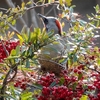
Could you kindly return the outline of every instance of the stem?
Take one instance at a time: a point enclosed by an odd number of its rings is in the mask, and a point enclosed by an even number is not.
[[[11,67],[6,75],[4,81],[3,79],[3,84],[0,91],[0,94],[3,95],[5,94],[6,87],[8,83],[12,81],[15,77],[17,73],[17,66],[20,64],[16,64],[12,66],[14,66],[13,69],[14,73],[15,72],[11,79],[8,81],[8,79],[11,73],[11,69],[12,69]],[[2,96],[1,95],[0,100],[4,100],[4,97]]]
[[[1,39],[0,39],[2,46],[5,52],[6,56],[9,56],[9,53],[3,43]]]

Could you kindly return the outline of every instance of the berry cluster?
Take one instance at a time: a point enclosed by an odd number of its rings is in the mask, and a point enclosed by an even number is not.
[[[100,100],[100,74],[96,74],[92,73],[92,77],[94,80],[92,85],[89,85],[88,83],[88,88],[90,91],[94,91],[94,94],[89,94],[89,96],[90,100]]]
[[[5,40],[7,41],[1,40],[0,45],[0,62],[2,62],[4,58],[8,57],[7,56],[6,52],[8,52],[10,55],[11,50],[16,48],[16,47],[19,43],[19,41],[9,41]]]
[[[89,81],[84,81],[86,80],[90,80],[87,78],[89,78],[88,76],[84,76],[83,72],[84,70],[84,65],[80,65],[76,68],[74,68],[69,71],[65,71],[61,72],[63,73],[61,78],[56,77],[53,73],[53,77],[52,76],[51,78],[52,74],[47,74],[41,77],[39,81],[39,84],[43,86],[42,90],[41,95],[38,95],[38,100],[56,100],[54,99],[59,100],[74,100],[72,99],[80,100],[80,97],[81,99],[83,95],[87,95],[88,99],[91,100],[100,100],[100,75],[96,73],[91,73],[90,77],[91,76],[92,76],[93,80],[88,82]],[[56,79],[57,83],[53,86],[49,85],[52,84]],[[69,73],[70,71],[70,75]],[[54,79],[52,78],[54,77]]]
[[[34,80],[35,79],[37,78],[36,73],[32,71],[33,72],[29,71],[25,72],[26,75],[23,74],[22,71],[19,70],[17,74],[15,79],[14,80],[14,87],[21,88],[19,89],[26,90],[29,83],[31,84]]]
[[[15,81],[14,86],[15,87],[25,90],[26,90],[27,86],[27,83],[31,81],[30,80],[24,77],[22,78],[20,78]]]
[[[46,87],[50,86],[52,82],[54,82],[58,83],[59,80],[55,77],[55,74],[48,74],[50,73],[46,74],[46,77],[45,75],[41,77],[38,81],[38,84],[42,84],[41,85]]]

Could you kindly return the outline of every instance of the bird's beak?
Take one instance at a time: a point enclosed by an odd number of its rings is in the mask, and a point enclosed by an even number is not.
[[[37,15],[43,19],[47,18],[41,14],[38,13]]]
[[[46,18],[47,17],[43,15],[38,13],[37,15],[42,18],[43,21],[46,25],[46,22],[49,20]]]

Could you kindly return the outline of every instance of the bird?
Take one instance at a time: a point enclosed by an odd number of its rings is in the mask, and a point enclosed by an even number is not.
[[[52,16],[47,17],[41,14],[38,14],[39,17],[41,17],[44,25],[47,33],[51,32],[49,31],[54,31],[53,34],[59,34],[61,37],[62,33],[62,27],[60,22],[56,17],[52,17]]]
[[[41,66],[41,69],[46,72],[52,72],[56,74],[57,75],[59,75],[62,69],[64,69],[64,66],[59,63],[59,60],[62,59],[62,55],[63,56],[65,51],[65,47],[63,43],[62,42],[62,27],[60,22],[57,18],[50,16],[48,16],[48,17],[41,14],[38,14],[38,15],[42,20],[44,27],[46,30],[47,34],[52,31],[53,31],[53,37],[59,38],[58,39],[54,41],[54,42],[42,47],[39,54],[38,59],[39,57],[39,62]],[[55,59],[56,58],[58,59]]]

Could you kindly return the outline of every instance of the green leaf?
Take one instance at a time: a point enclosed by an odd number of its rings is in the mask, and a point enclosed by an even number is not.
[[[0,98],[2,96],[8,100],[18,100],[16,98],[10,95],[6,94],[2,95],[3,94],[0,94]]]
[[[52,82],[50,85],[50,87],[52,87],[56,85],[56,82]]]
[[[4,13],[0,11],[0,18],[3,14]]]
[[[16,56],[19,55],[20,51],[20,46],[17,46],[16,49]]]
[[[32,97],[33,93],[31,92],[26,92],[26,91],[22,93],[21,96],[21,100],[30,100]]]
[[[72,1],[73,0],[65,0],[67,5],[70,6]]]
[[[83,96],[79,99],[82,100],[88,100],[88,96],[86,95],[81,95]]]
[[[26,67],[29,68],[30,67],[30,63],[28,58],[26,61]]]
[[[77,57],[74,53],[73,58],[73,62],[76,62],[77,61]]]
[[[60,5],[63,5],[63,1],[62,3],[63,0],[59,0]]]
[[[13,16],[10,16],[7,20],[9,23],[13,18]]]
[[[20,57],[21,56],[10,56],[6,58],[4,58],[9,60],[12,59],[16,59]]]
[[[10,55],[11,56],[16,56],[16,50],[14,49],[12,49]]]
[[[63,85],[65,81],[64,77],[61,77],[59,83],[61,85]]]
[[[83,74],[81,73],[79,74],[78,75],[78,80],[80,80],[82,78]]]
[[[100,9],[98,4],[97,3],[96,7],[94,7],[96,11],[96,13],[98,13]]]
[[[76,89],[77,83],[75,83],[77,82],[73,83],[73,90],[75,90]]]
[[[48,0],[48,4],[49,3],[53,2],[53,0]]]
[[[97,63],[100,67],[100,59],[97,59]]]
[[[7,30],[9,29],[9,26],[7,25],[5,25],[4,29]]]
[[[43,88],[43,86],[39,84],[32,84],[34,85],[30,85],[37,89],[42,90]]]
[[[16,24],[16,20],[13,20],[11,24],[14,25]]]
[[[22,8],[22,10],[25,6],[25,2],[22,2],[21,6]]]
[[[17,34],[17,36],[20,40],[20,41],[21,46],[24,41],[23,37],[19,34]]]
[[[28,5],[32,4],[32,0],[28,2],[25,4]]]

